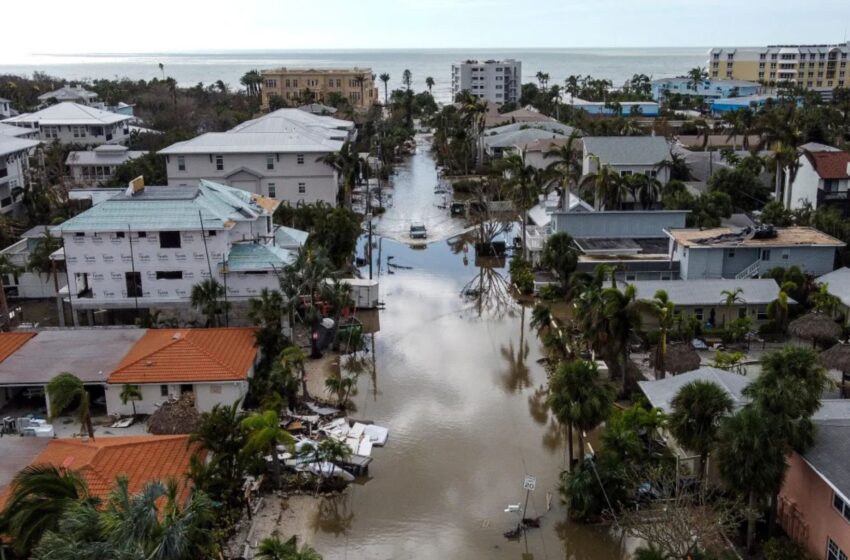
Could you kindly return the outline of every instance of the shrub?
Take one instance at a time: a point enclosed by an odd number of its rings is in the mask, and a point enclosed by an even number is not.
[[[514,257],[511,261],[509,269],[511,280],[518,290],[523,294],[532,294],[534,287],[534,274],[530,263],[526,260],[520,257]]]
[[[763,548],[763,556],[765,560],[812,560],[812,558],[802,546],[786,537],[768,539]]]

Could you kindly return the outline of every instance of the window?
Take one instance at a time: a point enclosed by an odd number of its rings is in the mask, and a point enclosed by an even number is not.
[[[830,537],[828,539],[827,560],[848,560],[847,556]]]
[[[192,384],[181,384],[180,387],[180,392],[181,394],[188,393],[192,393],[194,392],[194,388]]]
[[[269,170],[273,170],[275,161],[274,160],[274,156],[272,155],[267,155],[266,158],[266,169]]]
[[[224,157],[220,155],[216,155],[218,156],[215,156],[215,160],[216,170],[220,171],[224,169],[223,158]]]
[[[185,156],[179,156],[178,155],[177,160],[178,171],[185,171],[186,169],[185,160]]]
[[[181,248],[181,237],[180,232],[176,231],[161,231],[159,234],[160,244],[160,248]]]
[[[761,260],[768,261],[770,260],[771,256],[771,250],[769,249],[763,249],[761,252]]]
[[[626,177],[632,175],[632,171],[627,171],[625,170],[620,172],[621,177]]]
[[[728,258],[730,259],[734,259],[735,257],[735,249],[729,249],[728,252]]]
[[[75,235],[75,237],[81,238],[85,237],[85,233],[83,232],[76,232]]]
[[[302,182],[299,182],[298,185],[298,193],[301,194],[305,194],[306,192],[306,183]]]
[[[269,183],[268,186],[268,197],[272,198],[276,198],[276,185],[273,183]]]
[[[121,239],[125,238],[125,232],[116,232],[115,236],[117,237],[115,238]]]
[[[141,274],[140,272],[125,272],[125,282],[127,297],[134,298],[143,296]]]
[[[302,165],[300,164],[304,164],[304,154],[297,154],[297,164]]]
[[[182,279],[183,275],[182,271],[156,271],[156,280],[175,280]]]
[[[783,260],[788,260],[790,255],[790,249],[783,249],[781,255]]]
[[[694,311],[694,315],[698,321],[703,321],[704,316],[704,312],[703,308],[695,308]]]
[[[850,523],[850,504],[846,503],[837,493],[833,493],[833,505],[836,510]]]
[[[216,230],[211,230],[207,231],[207,236],[209,237],[213,237],[217,235],[217,234]]]
[[[166,397],[170,394],[169,393],[168,385],[162,384],[164,385],[160,385],[160,393],[162,397]]]
[[[139,238],[145,238],[147,237],[147,233],[145,232],[138,232],[138,234],[137,234]]]
[[[58,137],[58,131],[56,127],[44,127],[40,130],[42,130],[44,137],[47,138],[54,139]]]
[[[631,282],[636,281],[636,273],[628,273],[628,271],[625,275],[625,279],[627,282]]]
[[[72,129],[73,137],[76,138],[82,138],[86,136],[86,127],[82,126],[73,126]]]

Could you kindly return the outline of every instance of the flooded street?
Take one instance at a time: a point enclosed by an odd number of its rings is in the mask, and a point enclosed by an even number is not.
[[[414,558],[611,560],[621,557],[620,541],[605,529],[568,523],[557,493],[557,475],[566,462],[562,434],[545,406],[545,369],[537,362],[541,355],[539,344],[529,325],[530,309],[523,310],[506,295],[507,270],[503,262],[476,263],[473,247],[448,237],[463,230],[464,224],[436,207],[436,173],[426,145],[420,142],[417,153],[395,176],[394,205],[376,223],[376,229],[388,238],[375,239],[375,272],[386,308],[380,312],[380,330],[375,337],[374,376],[369,368],[360,378],[353,417],[371,420],[390,429],[388,446],[374,450],[369,481],[351,486],[343,497],[323,500],[317,511],[308,511],[309,540],[326,559],[371,559]],[[509,504],[521,504],[526,496],[522,486],[525,474],[537,476],[537,485],[528,502],[528,517],[542,516],[542,528],[529,530],[521,541],[507,541],[502,533],[516,525],[517,515],[503,512]],[[431,235],[427,246],[411,247],[401,241],[411,221],[424,222]],[[547,511],[547,493],[551,498],[551,511]]]

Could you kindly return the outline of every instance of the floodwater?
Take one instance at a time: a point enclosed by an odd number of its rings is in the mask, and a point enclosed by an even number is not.
[[[380,329],[366,358],[366,371],[360,377],[354,417],[372,420],[391,429],[387,447],[374,449],[369,481],[352,485],[343,496],[325,500],[307,523],[315,533],[308,539],[326,559],[368,559],[415,558],[612,560],[622,556],[620,539],[604,528],[569,523],[557,494],[557,476],[566,463],[562,433],[544,405],[546,373],[538,361],[542,349],[528,324],[531,311],[515,304],[506,290],[507,271],[503,262],[476,262],[473,248],[456,239],[437,241],[415,248],[394,240],[375,238],[375,275],[380,281],[381,297],[387,306],[380,313]],[[424,144],[395,180],[395,204],[381,219],[386,225],[416,220],[441,233],[463,227],[432,207],[435,180],[433,162]],[[516,525],[517,515],[503,512],[508,505],[524,503],[523,478],[528,475],[536,476],[536,488],[529,496],[527,517],[542,516],[542,528],[529,530],[521,541],[507,541],[502,533]],[[551,510],[547,511],[547,494],[551,499]]]

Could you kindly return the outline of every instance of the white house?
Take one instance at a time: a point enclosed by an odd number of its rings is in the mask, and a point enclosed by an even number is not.
[[[840,303],[838,313],[844,316],[845,325],[850,326],[850,268],[842,267],[819,277],[815,282],[819,285],[827,284],[827,292],[838,298]]]
[[[102,109],[104,104],[99,101],[97,93],[87,90],[80,85],[75,86],[64,86],[56,90],[42,94],[37,99],[44,104],[51,102],[70,102]]]
[[[337,198],[338,180],[336,169],[321,160],[329,155],[339,151],[345,142],[355,139],[356,133],[353,122],[313,114],[296,109],[280,109],[262,117],[241,124],[226,132],[207,133],[190,140],[174,144],[160,151],[165,156],[169,187],[195,185],[199,179],[208,179],[253,193],[292,204],[322,202],[334,204]]]
[[[521,94],[522,66],[520,61],[512,59],[479,61],[475,60],[467,60],[452,65],[452,93],[454,97],[463,91],[467,91],[479,98],[499,104],[511,102],[517,102]]]
[[[625,136],[623,137],[584,137],[583,142],[583,175],[595,173],[601,164],[609,166],[621,176],[626,176],[632,174],[643,174],[658,179],[663,185],[669,181],[669,168],[659,168],[660,164],[671,160],[670,147],[664,137],[650,136]]]
[[[822,145],[816,145],[807,149],[803,149],[798,159],[799,167],[793,182],[790,186],[790,204],[792,209],[798,209],[803,207],[808,203],[814,208],[824,205],[836,206],[846,218],[850,215],[850,153]]]
[[[64,270],[57,268],[56,273],[50,272],[37,272],[29,270],[29,262],[32,251],[41,244],[47,231],[53,229],[43,225],[34,227],[23,233],[18,241],[0,251],[0,255],[4,256],[19,269],[18,273],[3,275],[2,281],[8,297],[26,299],[55,298],[58,294],[56,288],[67,285],[67,280]],[[56,235],[54,231],[50,235]]]
[[[230,406],[234,403],[241,403],[248,391],[249,380],[260,357],[253,328],[218,328],[210,329],[150,329],[137,341],[107,378],[105,393],[108,414],[130,415],[134,411],[139,414],[152,414],[163,403],[184,393],[194,393],[196,408],[201,412],[208,412],[216,405]],[[142,398],[122,402],[121,393],[126,385],[136,385]]]
[[[35,140],[17,138],[0,134],[0,213],[5,214],[12,211],[28,185],[27,174],[29,167],[29,153],[40,143]]]
[[[131,151],[126,146],[109,144],[100,146],[88,151],[70,151],[65,162],[70,174],[72,182],[77,185],[88,186],[94,186],[110,180],[117,167],[126,162],[145,155],[145,151]]]
[[[38,140],[39,134],[37,129],[24,128],[7,124],[0,122],[0,136],[4,136],[23,139]]]
[[[92,323],[94,310],[112,310],[112,320],[119,321],[131,318],[146,310],[164,310],[180,314],[188,312],[192,286],[211,277],[225,287],[227,300],[233,307],[242,306],[264,288],[275,289],[279,286],[276,272],[295,258],[294,246],[299,241],[273,227],[272,216],[279,202],[235,188],[202,180],[191,187],[146,187],[138,185],[101,202],[57,227],[64,241],[64,257],[68,273],[68,286],[63,291],[74,311],[74,321],[78,323],[82,313]],[[278,245],[279,238],[287,248]]]
[[[0,120],[8,118],[12,116],[11,101],[7,99],[0,97]]]
[[[72,102],[63,102],[52,105],[33,113],[26,113],[5,120],[4,123],[39,131],[39,139],[46,143],[56,140],[63,144],[93,145],[123,143],[129,136],[129,124],[133,117],[110,112]]]

